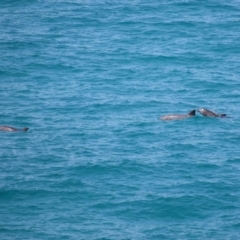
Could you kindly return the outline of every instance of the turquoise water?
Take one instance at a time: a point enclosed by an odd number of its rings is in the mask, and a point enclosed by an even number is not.
[[[79,0],[65,1],[19,1],[9,0],[1,3],[0,14],[0,125],[31,128],[27,133],[0,133],[0,239],[204,239],[240,239],[240,131],[240,77],[239,61],[240,57],[240,2],[235,0],[177,1],[138,1],[83,1]],[[204,117],[198,113],[196,117],[179,121],[166,122],[157,120],[160,116],[172,113],[184,114],[201,106],[233,117],[226,119]]]

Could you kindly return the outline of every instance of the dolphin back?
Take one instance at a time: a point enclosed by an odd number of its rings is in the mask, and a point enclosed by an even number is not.
[[[187,114],[174,114],[166,115],[159,118],[162,120],[179,120],[187,118],[193,117],[197,114],[196,113],[195,114],[196,110],[193,110]]]
[[[190,116],[195,116],[196,114],[196,110],[193,110],[187,114]]]
[[[14,127],[6,126],[0,126],[0,131],[11,132],[22,132],[20,131],[24,132],[28,131],[29,128],[25,128],[19,129]]]

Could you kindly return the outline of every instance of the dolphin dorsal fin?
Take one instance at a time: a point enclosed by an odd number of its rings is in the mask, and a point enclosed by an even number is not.
[[[188,113],[188,115],[193,116],[195,116],[196,115],[195,111],[196,113],[196,110],[192,110],[192,111]]]

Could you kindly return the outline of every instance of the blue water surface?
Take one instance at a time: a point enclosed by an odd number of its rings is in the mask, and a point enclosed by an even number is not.
[[[0,125],[30,128],[28,132],[0,132],[0,239],[150,239],[240,239],[240,131],[240,69],[239,65],[240,53],[240,3],[236,0],[205,0],[159,1],[155,0],[111,1],[53,0],[47,1],[7,0],[0,4]],[[198,113],[196,117],[177,121],[159,121],[160,116],[173,113],[184,114],[202,106],[218,113],[225,113],[232,118],[207,118]]]

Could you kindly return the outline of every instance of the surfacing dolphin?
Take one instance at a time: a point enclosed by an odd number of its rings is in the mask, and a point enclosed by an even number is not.
[[[29,128],[25,128],[19,129],[14,127],[6,126],[0,126],[0,131],[11,132],[24,132],[28,131]]]
[[[179,120],[187,118],[194,117],[196,115],[195,111],[197,110],[193,110],[187,114],[171,114],[160,117],[160,120]]]
[[[225,114],[218,114],[207,109],[203,108],[199,108],[198,110],[197,108],[198,112],[200,112],[203,116],[210,117],[215,117],[226,118],[230,118]]]

